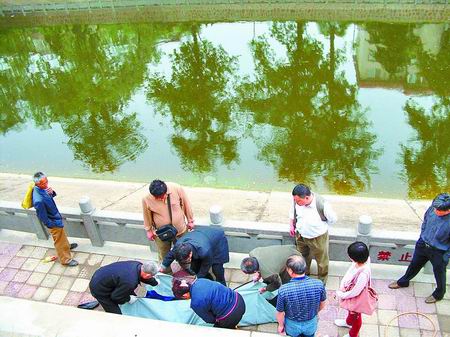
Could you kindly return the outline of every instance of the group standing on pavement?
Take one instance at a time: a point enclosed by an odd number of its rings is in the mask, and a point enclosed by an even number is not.
[[[89,290],[107,312],[121,314],[119,304],[132,303],[136,300],[135,288],[141,283],[156,285],[155,275],[159,272],[171,273],[171,264],[175,259],[184,271],[193,276],[174,280],[172,290],[177,298],[191,298],[191,307],[205,322],[213,323],[215,327],[235,328],[245,312],[245,302],[240,294],[226,287],[223,264],[229,261],[228,241],[222,229],[206,227],[195,227],[192,209],[184,189],[178,184],[154,180],[149,187],[150,194],[142,200],[144,224],[148,240],[155,242],[158,249],[160,266],[153,262],[144,264],[136,261],[117,262],[97,269],[91,280]],[[325,307],[327,295],[325,288],[328,276],[329,254],[329,240],[328,227],[337,222],[337,217],[330,204],[306,185],[300,183],[292,191],[293,201],[290,212],[290,235],[295,237],[296,246],[282,246],[279,254],[270,253],[272,249],[256,248],[241,262],[241,270],[247,274],[253,274],[253,282],[263,281],[267,286],[260,288],[260,293],[267,291],[279,293],[269,302],[276,307],[279,334],[308,337],[314,336],[317,329],[319,311]],[[393,289],[408,286],[410,281],[429,260],[432,264],[437,286],[434,292],[426,300],[427,304],[442,300],[446,290],[446,272],[450,251],[450,193],[440,193],[426,212],[412,260],[404,276],[388,286]],[[361,313],[372,313],[377,296],[371,286],[369,248],[362,242],[354,242],[347,248],[352,264],[344,276],[336,295],[342,307],[349,311],[346,320],[336,320],[334,324],[351,329],[345,337],[357,337],[362,324]],[[70,250],[77,246],[68,242],[62,219],[54,200],[56,193],[48,185],[48,180],[44,173],[39,172],[34,175],[33,202],[39,220],[50,230],[61,265],[75,266],[79,263],[72,258]],[[309,278],[311,261],[314,256],[318,266],[318,279]]]

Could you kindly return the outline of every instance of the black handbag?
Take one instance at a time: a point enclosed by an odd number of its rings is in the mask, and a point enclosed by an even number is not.
[[[165,242],[170,241],[174,241],[178,232],[176,228],[170,223],[162,226],[156,230],[156,234],[157,236],[160,240]],[[167,196],[167,197],[170,220],[172,223],[172,213],[170,199],[170,195]]]

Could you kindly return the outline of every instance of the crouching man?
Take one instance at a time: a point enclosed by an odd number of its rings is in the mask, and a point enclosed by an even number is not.
[[[154,286],[158,285],[158,281],[154,277],[158,271],[158,265],[154,262],[147,262],[143,264],[137,261],[123,261],[110,264],[100,268],[94,273],[89,285],[92,296],[96,298],[99,303],[106,312],[118,314],[122,314],[118,304],[133,303],[137,300],[135,290],[140,282]]]
[[[203,278],[199,279],[195,277],[192,281],[184,279],[174,279],[172,289],[174,296],[179,299],[191,299],[191,309],[206,322],[212,324],[216,327],[231,329],[235,329],[245,313],[245,303],[241,295],[235,291],[225,286],[220,283]]]

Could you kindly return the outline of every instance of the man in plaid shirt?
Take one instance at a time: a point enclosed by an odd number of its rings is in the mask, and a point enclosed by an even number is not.
[[[279,289],[277,304],[276,308],[277,312],[276,316],[278,323],[278,331],[281,335],[285,333],[291,336],[295,336],[314,337],[317,327],[318,320],[317,313],[325,307],[326,291],[323,283],[319,280],[310,278],[305,275],[306,267],[305,259],[302,256],[294,255],[289,257],[286,263],[286,268],[291,278],[290,282],[281,286]]]

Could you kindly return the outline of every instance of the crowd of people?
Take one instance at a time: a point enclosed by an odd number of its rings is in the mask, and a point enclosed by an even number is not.
[[[149,193],[142,201],[145,231],[148,239],[155,242],[158,249],[159,263],[153,262],[142,263],[134,261],[116,262],[98,269],[91,279],[90,288],[92,294],[107,312],[121,314],[119,305],[134,302],[137,298],[134,290],[140,283],[157,285],[156,273],[172,273],[171,264],[176,260],[184,274],[173,278],[172,291],[177,299],[191,299],[191,309],[206,322],[222,328],[235,328],[245,313],[245,303],[240,293],[225,286],[224,264],[229,261],[228,241],[222,229],[214,227],[196,227],[190,202],[183,188],[177,184],[154,179],[149,186]],[[320,195],[311,191],[306,184],[298,184],[292,191],[293,200],[290,212],[290,235],[294,237],[296,245],[255,248],[241,263],[241,272],[252,275],[252,282],[263,282],[258,292],[272,292],[275,296],[267,300],[275,307],[279,333],[291,336],[314,336],[318,325],[318,312],[326,306],[327,295],[326,290],[329,261],[329,241],[328,228],[337,221],[337,216],[329,203]],[[436,196],[425,214],[419,239],[416,244],[412,260],[404,276],[388,286],[393,289],[407,286],[429,260],[432,264],[437,287],[424,302],[433,303],[442,299],[446,290],[446,272],[450,251],[450,193],[442,193]],[[369,249],[363,242],[354,242],[348,246],[347,252],[352,264],[344,276],[336,293],[342,307],[348,310],[348,318],[335,320],[336,325],[349,328],[349,333],[344,336],[357,337],[362,324],[361,313],[371,314],[377,294],[371,287],[371,275]],[[61,216],[54,201],[56,194],[48,185],[45,173],[39,172],[34,175],[33,203],[38,217],[51,233],[60,262],[69,267],[77,265],[70,252],[76,244],[69,245]],[[316,260],[318,268],[318,279],[309,276],[312,257]]]

